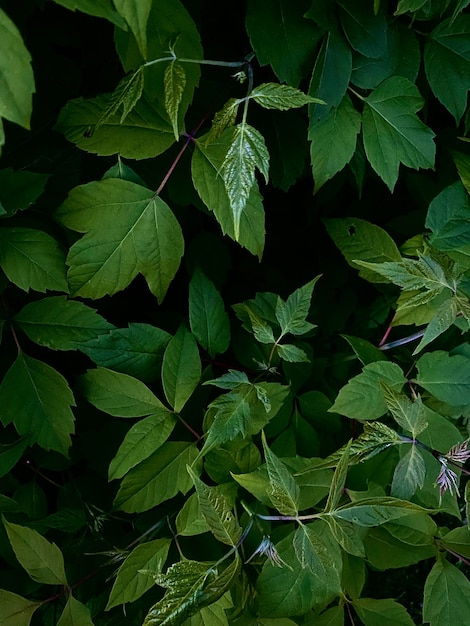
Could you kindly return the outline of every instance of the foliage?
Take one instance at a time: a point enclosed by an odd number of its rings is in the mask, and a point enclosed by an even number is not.
[[[208,625],[260,626],[467,624],[470,607],[470,487],[465,482],[470,426],[470,109],[470,15],[466,0],[335,0],[249,0],[245,3],[155,0],[28,0],[19,4],[0,2],[0,286],[1,290],[0,457],[0,623],[7,626]]]

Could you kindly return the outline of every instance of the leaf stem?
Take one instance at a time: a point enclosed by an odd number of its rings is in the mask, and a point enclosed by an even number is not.
[[[182,63],[190,63],[194,64],[214,66],[236,68],[242,67],[246,62],[245,60],[233,62],[198,59],[194,59],[182,58],[173,55],[169,56],[160,58],[149,61],[143,64],[142,67],[147,67],[163,62],[171,62],[178,61]]]

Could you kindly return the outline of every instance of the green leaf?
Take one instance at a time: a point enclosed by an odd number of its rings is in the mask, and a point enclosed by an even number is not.
[[[203,138],[196,143],[196,149],[193,154],[192,161],[192,178],[195,189],[204,203],[214,214],[222,229],[223,233],[235,240],[235,227],[234,218],[229,198],[223,181],[219,173],[223,163],[233,135],[233,130],[229,129],[221,136],[206,146]],[[263,253],[265,233],[265,220],[262,199],[255,181],[246,202],[245,207],[241,214],[240,219],[238,243],[249,250],[253,254],[257,255],[260,260]]]
[[[317,277],[292,293],[285,302],[278,298],[275,312],[276,318],[281,328],[282,336],[287,334],[300,335],[305,334],[316,326],[306,321],[306,318],[309,312],[314,287],[320,276]]]
[[[339,3],[339,14],[341,23],[346,36],[353,49],[366,56],[372,58],[376,58],[380,57],[385,53],[387,44],[387,25],[386,18],[383,11],[374,11],[371,5],[364,6],[361,0],[343,0]]]
[[[180,412],[192,394],[199,383],[201,376],[201,363],[198,348],[194,337],[183,324],[174,336],[170,341],[164,353],[162,371],[162,379],[165,396],[169,404],[176,412]]]
[[[64,560],[60,549],[53,543],[51,543],[34,530],[29,528],[8,522],[3,517],[3,523],[9,539],[12,548],[19,562],[33,580],[40,583],[56,585],[67,585],[67,580],[64,568]]]
[[[49,177],[47,174],[42,174],[25,170],[14,171],[12,168],[0,169],[0,204],[8,215],[13,215],[18,211],[28,208],[43,192],[47,181]]]
[[[121,125],[130,113],[135,107],[142,95],[144,84],[144,72],[142,66],[134,72],[124,77],[120,82],[112,95],[109,103],[94,127],[90,132],[94,133],[111,118],[117,115],[121,106],[123,110],[119,122]]]
[[[74,397],[64,377],[50,366],[21,352],[5,375],[0,386],[0,406],[2,406],[2,421],[5,426],[12,422],[20,435],[26,435],[31,443],[36,443],[46,450],[56,450],[67,457],[71,442],[71,435],[74,431],[74,417],[70,407],[75,406]]]
[[[391,489],[392,496],[405,500],[410,500],[417,490],[423,487],[426,474],[425,462],[421,453],[416,445],[411,444],[407,453],[399,461],[395,469]]]
[[[140,99],[121,124],[121,115],[117,112],[107,118],[96,128],[103,116],[114,106],[115,98],[114,94],[101,94],[95,98],[89,99],[80,98],[69,101],[60,114],[54,129],[64,134],[67,139],[85,151],[103,156],[118,154],[122,157],[137,159],[152,158],[162,153],[175,142],[171,125],[165,118],[164,108],[150,102],[144,97]]]
[[[32,110],[32,96],[35,91],[34,77],[31,65],[31,57],[16,26],[4,12],[0,9],[0,38],[2,42],[2,50],[0,54],[0,115],[6,119],[29,129]]]
[[[72,11],[79,11],[93,16],[105,18],[112,23],[121,28],[125,28],[126,24],[119,15],[114,8],[111,0],[54,0],[54,2]]]
[[[74,188],[58,212],[57,217],[67,227],[86,234],[70,248],[67,262],[69,266],[68,278],[74,295],[85,297],[99,298],[107,294],[112,295],[128,286],[139,272],[143,275],[150,289],[160,302],[163,298],[179,266],[184,247],[181,229],[177,220],[167,205],[149,190],[130,182],[118,179],[107,179]]]
[[[283,515],[292,516],[298,516],[299,488],[290,472],[284,464],[268,447],[264,433],[262,431],[262,442],[270,486],[267,492],[272,505]]]
[[[320,616],[316,618],[315,626],[344,626],[344,608],[338,605],[330,608],[323,612]]]
[[[354,107],[347,93],[338,106],[331,108],[327,116],[310,124],[308,137],[311,141],[310,153],[316,193],[326,182],[332,178],[350,162],[356,149],[357,138],[361,127],[361,116]],[[335,150],[330,149],[332,142],[335,146]]]
[[[233,608],[233,603],[231,597],[230,591],[227,591],[220,599],[208,606],[200,609],[200,611],[189,618],[183,623],[183,626],[229,626],[229,623],[226,614],[227,609]],[[264,626],[264,621],[259,621],[260,626]],[[291,624],[287,624],[284,626],[294,626]],[[266,626],[270,626],[268,623]],[[271,626],[276,626],[275,624]],[[278,626],[283,626],[282,624]]]
[[[426,580],[424,590],[423,621],[433,626],[466,626],[470,609],[470,583],[465,575],[453,565],[444,559],[440,557],[433,567]]]
[[[253,99],[264,108],[269,109],[287,110],[293,108],[301,107],[310,103],[316,102],[321,104],[318,100],[310,96],[295,88],[285,85],[274,83],[263,83],[251,91],[249,97]]]
[[[434,167],[435,154],[434,133],[420,121],[416,114],[423,106],[423,101],[416,87],[406,78],[395,76],[386,80],[364,100],[363,121],[363,137],[366,154],[371,166],[393,192],[398,177],[399,163],[415,169]]]
[[[271,326],[262,318],[246,303],[243,303],[238,305],[234,305],[234,309],[240,318],[246,313],[250,323],[249,327],[255,338],[258,342],[266,344],[274,344],[276,341]]]
[[[118,12],[125,20],[129,26],[136,40],[143,58],[147,60],[147,24],[152,4],[152,0],[114,0],[114,4]]]
[[[143,626],[162,626],[166,625],[179,626],[187,619],[196,613],[202,608],[211,605],[222,597],[234,584],[240,570],[240,560],[238,556],[220,573],[215,566],[207,568],[207,564],[191,561],[182,561],[171,566],[165,575],[156,576],[157,584],[164,586],[168,589],[163,599],[158,602],[151,608],[144,621]]]
[[[269,156],[263,137],[255,128],[243,122],[234,127],[233,136],[220,170],[220,174],[224,182],[233,215],[234,233],[235,240],[239,240],[241,215],[247,203],[252,188],[255,182],[255,170],[258,169],[264,176],[266,183],[268,182]]]
[[[38,607],[41,606],[42,602],[34,602],[9,591],[0,589],[0,621],[3,626],[29,626],[32,616]]]
[[[439,250],[448,251],[466,249],[466,255],[470,255],[470,230],[469,226],[470,210],[470,197],[461,182],[457,182],[442,190],[431,202],[428,209],[425,226],[432,231],[430,238],[430,244]]]
[[[242,530],[234,516],[228,503],[223,494],[215,487],[209,487],[202,482],[189,466],[188,471],[194,483],[201,513],[204,517],[208,525],[210,530],[216,539],[222,543],[233,547],[237,546],[242,534]]]
[[[365,626],[414,626],[414,622],[407,611],[404,606],[392,599],[383,599],[361,598],[353,601],[353,606],[359,617]]]
[[[248,377],[246,373],[238,370],[230,370],[226,373],[216,379],[209,380],[204,382],[203,384],[206,385],[210,384],[218,387],[224,389],[228,389],[230,390],[236,388],[239,384],[244,383],[249,383]]]
[[[247,5],[246,20],[246,28],[258,61],[262,66],[270,64],[279,81],[284,82],[296,87],[308,69],[319,35],[318,31],[312,22],[303,17],[309,7],[309,2],[304,1],[293,3],[287,3],[276,0],[250,0]],[[284,53],[288,50],[289,54]]]
[[[10,281],[25,291],[31,289],[42,292],[49,290],[68,292],[64,254],[56,240],[41,230],[22,227],[8,227],[0,229],[0,265]]]
[[[383,382],[382,387],[386,404],[388,409],[391,413],[397,423],[406,431],[410,432],[414,440],[427,426],[425,408],[419,395],[412,401],[405,395],[398,392]]]
[[[53,296],[29,303],[15,316],[14,320],[32,341],[39,344],[55,350],[74,350],[80,347],[85,342],[110,331],[114,327],[102,317],[92,308],[79,301],[67,300],[66,296]]]
[[[349,554],[363,559],[366,555],[361,533],[358,528],[358,527],[351,523],[336,519],[332,517],[328,517],[323,520],[327,522],[333,536],[343,550]]]
[[[358,264],[354,262],[358,260],[379,263],[390,261],[400,262],[402,258],[395,243],[388,233],[378,226],[361,219],[356,218],[336,219],[324,219],[323,222],[329,235],[340,250],[348,264],[357,270]],[[359,272],[360,277],[372,282],[383,282],[382,277],[373,270],[365,269],[361,266]]]
[[[458,125],[467,107],[467,96],[470,89],[470,51],[467,44],[467,40],[470,33],[470,16],[461,14],[457,20],[448,19],[441,22],[430,34],[426,41],[424,53],[424,59],[426,75],[430,86],[434,94],[454,117]]]
[[[450,355],[442,350],[425,354],[417,361],[418,376],[416,378],[416,382],[439,400],[453,406],[470,405],[470,359],[460,355]]]
[[[110,463],[108,475],[109,480],[120,478],[126,474],[129,470],[154,453],[169,437],[176,423],[176,418],[171,412],[166,409],[158,409],[154,408],[154,413],[134,424],[127,433],[116,454]]]
[[[28,445],[28,439],[25,437],[21,437],[15,442],[6,444],[4,443],[0,444],[0,477],[2,477],[10,472],[23,455],[24,452]]]
[[[324,511],[328,513],[337,507],[343,495],[349,464],[350,453],[352,440],[350,440],[342,450],[342,453],[334,473],[328,497]]]
[[[86,399],[97,408],[114,416],[121,417],[138,417],[152,414],[156,411],[166,411],[164,406],[146,385],[134,377],[101,367],[88,371],[80,377],[80,390]]]
[[[387,360],[387,358],[383,351],[382,351],[367,340],[361,338],[348,335],[341,335],[343,339],[345,339],[351,347],[357,357],[364,366],[374,362],[382,360]]]
[[[179,123],[178,114],[179,108],[184,92],[186,84],[186,76],[184,68],[178,63],[173,61],[169,63],[165,71],[164,77],[165,99],[165,108],[171,121],[175,140],[178,141],[179,137]]]
[[[294,363],[309,362],[309,359],[305,351],[292,344],[277,344],[276,347],[276,351],[280,358],[287,362]]]
[[[329,412],[335,412],[360,421],[373,420],[382,416],[387,410],[381,383],[386,382],[390,387],[400,390],[406,381],[400,368],[395,363],[380,361],[364,366],[362,373],[350,379],[346,386],[342,388]]]
[[[116,508],[129,513],[146,511],[173,497],[179,492],[184,494],[192,487],[192,481],[185,467],[192,464],[195,460],[197,455],[196,447],[186,442],[166,442],[158,450],[127,473],[123,479],[114,503]]]
[[[435,315],[429,323],[420,342],[413,352],[413,356],[418,353],[426,346],[443,333],[450,328],[455,321],[457,317],[459,306],[456,298],[448,298],[439,307]]]
[[[391,497],[375,498],[372,497],[347,504],[329,513],[338,519],[353,523],[359,526],[366,527],[374,527],[411,515],[409,514],[422,515],[427,511],[423,508],[407,501]]]
[[[112,587],[106,609],[109,610],[118,605],[134,601],[139,598],[149,589],[154,585],[154,578],[148,572],[155,574],[161,573],[164,564],[166,560],[171,543],[171,539],[155,539],[157,540],[142,543],[132,550],[120,566],[115,580]]]
[[[308,525],[300,524],[294,534],[293,542],[293,546],[300,565],[302,569],[307,569],[319,580],[323,581],[324,585],[326,580],[330,589],[336,589],[337,593],[341,593],[341,582],[340,577],[342,565],[341,560],[337,558],[339,549],[334,556],[328,551],[329,546],[329,542],[325,542],[322,532],[319,531],[318,524],[312,524]],[[328,527],[324,526],[322,530],[326,531]]]
[[[208,279],[202,271],[197,268],[193,274],[189,286],[189,317],[191,330],[200,345],[209,352],[210,357],[214,358],[216,354],[225,352],[229,348],[230,338],[230,326],[229,319],[224,307],[224,301],[212,281]]]
[[[88,356],[98,365],[121,372],[126,373],[146,382],[154,381],[159,375],[163,358],[164,351],[171,337],[166,331],[148,324],[130,323],[127,328],[112,329],[108,332],[99,335],[78,346],[80,350]]]
[[[85,605],[77,600],[70,594],[68,597],[67,602],[57,623],[57,626],[93,626],[90,609]]]
[[[452,151],[452,155],[453,159],[458,171],[461,181],[465,188],[468,193],[470,193],[470,157],[460,152]]]
[[[234,98],[230,98],[225,104],[214,116],[210,132],[205,137],[205,143],[206,147],[215,140],[219,138],[227,129],[235,125],[235,123],[239,107],[242,102],[242,100]]]

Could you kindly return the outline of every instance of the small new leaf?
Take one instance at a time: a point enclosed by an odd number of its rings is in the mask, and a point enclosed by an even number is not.
[[[268,492],[269,497],[273,506],[283,515],[292,516],[298,516],[298,511],[299,488],[294,478],[282,461],[270,450],[267,444],[264,432],[262,432],[262,441],[270,485]]]
[[[186,75],[183,67],[178,62],[171,62],[167,67],[164,74],[165,103],[165,107],[170,119],[176,141],[179,139],[179,128],[178,117],[179,109],[185,88],[186,84]]]
[[[264,108],[269,109],[286,110],[301,107],[305,105],[314,103],[319,104],[325,104],[325,102],[317,98],[312,97],[295,88],[288,85],[273,83],[264,83],[253,89],[249,97],[253,99]]]
[[[329,512],[336,508],[343,494],[349,463],[350,452],[352,441],[351,439],[343,449],[342,454],[335,471],[332,481],[327,501],[324,511]]]
[[[284,303],[280,298],[277,301],[275,314],[282,331],[282,337],[288,333],[295,335],[300,335],[304,334],[316,326],[306,321],[310,306],[313,290],[316,283],[320,276],[316,278],[292,293]]]
[[[221,136],[224,131],[235,124],[239,106],[242,100],[231,98],[225,104],[220,111],[216,113],[213,119],[211,130],[207,135],[205,141],[206,146]]]
[[[425,416],[425,408],[419,394],[413,402],[405,395],[398,392],[382,381],[381,385],[387,407],[398,424],[406,431],[410,432],[414,439],[428,426]]]
[[[134,72],[124,77],[112,95],[110,100],[94,127],[93,132],[94,132],[109,120],[110,117],[118,113],[119,110],[122,106],[122,113],[120,119],[120,124],[122,124],[130,113],[134,108],[142,95],[144,84],[144,70],[142,65]]]

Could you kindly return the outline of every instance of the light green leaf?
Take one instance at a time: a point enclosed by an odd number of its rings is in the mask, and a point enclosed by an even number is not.
[[[434,94],[454,117],[458,125],[467,107],[467,96],[470,89],[470,51],[467,41],[470,34],[470,16],[464,14],[454,21],[450,18],[440,22],[427,38],[424,53],[424,59],[426,75],[430,86]]]
[[[324,511],[328,513],[337,507],[344,493],[344,488],[348,470],[351,446],[352,440],[350,440],[342,450],[342,453],[334,473],[328,497]]]
[[[42,292],[49,290],[68,292],[66,277],[64,254],[56,240],[48,234],[40,230],[22,227],[7,227],[0,230],[0,265],[9,280],[25,291],[31,289]]]
[[[440,264],[430,256],[420,256],[418,260],[405,258],[398,262],[371,263],[360,260],[355,260],[356,264],[377,273],[407,291],[415,291],[423,289],[430,291],[432,298],[439,293],[445,288],[451,287],[447,278],[444,270]],[[407,307],[411,306],[410,301],[407,301]],[[419,297],[423,294],[416,294]]]
[[[332,517],[328,517],[323,521],[326,521],[334,538],[346,553],[363,559],[366,555],[362,537],[358,527],[351,523],[336,519]]]
[[[134,601],[139,598],[149,589],[154,585],[154,577],[146,573],[148,571],[157,574],[161,573],[164,564],[166,560],[171,543],[171,539],[155,539],[157,540],[142,543],[132,550],[120,566],[112,587],[106,609],[109,610],[118,605]]]
[[[204,136],[197,142],[192,161],[192,176],[194,187],[204,203],[214,214],[221,227],[223,233],[235,240],[234,219],[229,198],[223,180],[219,173],[233,135],[233,130],[229,129],[210,144],[205,145]],[[249,195],[244,209],[240,217],[240,223],[238,243],[260,259],[264,250],[265,227],[265,220],[262,199],[255,181]]]
[[[74,397],[64,377],[51,367],[40,361],[32,358],[21,352],[4,377],[0,387],[0,405],[2,409],[2,421],[5,426],[12,422],[19,434],[27,436],[30,443],[36,443],[46,450],[55,450],[66,456],[71,443],[71,435],[74,431],[74,417],[70,407],[75,406]]]
[[[18,211],[28,208],[43,192],[50,175],[33,172],[26,170],[13,171],[12,167],[0,170],[0,205],[9,216],[13,215]]]
[[[233,547],[237,546],[242,534],[242,530],[234,516],[229,505],[222,492],[215,487],[209,487],[202,482],[189,466],[187,469],[194,483],[201,513],[204,517],[208,525],[210,530],[216,539],[222,543]]]
[[[453,406],[470,405],[470,359],[460,355],[450,355],[446,352],[442,351],[437,351],[425,354],[417,362],[418,375],[416,378],[416,382],[439,400]]]
[[[364,366],[374,362],[382,360],[387,360],[387,357],[385,353],[368,341],[362,338],[348,335],[341,335],[343,339],[345,339],[353,350],[358,359],[359,359]]]
[[[348,218],[344,219],[336,218],[323,220],[328,233],[345,258],[349,265],[357,269],[358,264],[354,261],[358,260],[379,263],[390,261],[399,263],[402,259],[400,253],[395,243],[385,230],[376,225],[357,218]],[[383,278],[372,269],[365,269],[361,266],[359,272],[360,277],[372,282],[383,282]]]
[[[469,226],[470,212],[470,198],[463,184],[459,181],[443,189],[431,202],[428,209],[425,226],[432,231],[430,242],[437,250],[451,251],[465,248],[466,254],[470,255],[470,230]]]
[[[234,309],[239,317],[245,313],[246,313],[249,320],[249,327],[255,338],[258,342],[266,344],[274,344],[276,341],[274,336],[272,327],[262,318],[246,303],[242,303],[234,306]]]
[[[364,366],[362,373],[350,379],[346,386],[342,388],[329,412],[335,412],[360,421],[373,420],[382,416],[387,410],[383,392],[380,382],[384,382],[395,389],[400,390],[406,381],[402,371],[397,364],[384,361],[380,361]]]
[[[154,408],[154,412],[131,427],[120,446],[116,454],[110,463],[108,475],[109,480],[120,478],[126,474],[129,470],[137,465],[152,454],[167,440],[173,429],[177,421],[175,416],[171,412],[166,409],[158,409]]]
[[[246,28],[258,61],[262,66],[270,64],[279,81],[284,82],[296,87],[308,69],[319,37],[319,32],[312,22],[303,17],[309,7],[309,2],[281,3],[276,0],[251,0],[247,3],[246,22]],[[284,54],[287,49],[289,54]]]
[[[0,589],[0,623],[4,626],[29,626],[32,616],[38,607],[41,606],[42,602],[34,602],[9,591]]]
[[[426,513],[426,509],[404,500],[390,497],[376,498],[372,497],[347,504],[329,513],[338,519],[353,523],[363,527],[373,527],[414,514],[415,515],[422,515]]]
[[[230,370],[226,373],[216,379],[209,380],[204,382],[203,384],[206,385],[210,384],[218,387],[224,389],[233,389],[242,383],[249,383],[248,377],[246,373],[238,370]]]
[[[225,352],[229,348],[230,338],[230,326],[229,319],[224,307],[224,301],[212,281],[208,279],[202,271],[197,268],[192,276],[189,286],[189,316],[191,331],[199,343],[209,354],[213,359],[216,354]]]
[[[178,114],[179,108],[184,92],[186,84],[186,76],[185,71],[181,64],[174,61],[168,64],[165,70],[164,78],[165,100],[165,108],[171,121],[176,142],[179,138],[179,121]]]
[[[15,316],[14,320],[32,341],[55,350],[74,350],[80,347],[85,342],[109,331],[115,327],[108,322],[92,308],[79,301],[67,300],[66,296],[53,296],[29,303]]]
[[[282,331],[282,335],[288,334],[301,335],[316,327],[305,320],[309,312],[314,287],[320,276],[317,277],[292,293],[284,303],[279,297],[276,306],[275,314]]]
[[[29,129],[32,110],[32,96],[35,91],[34,77],[31,66],[31,57],[16,26],[4,12],[0,9],[0,38],[2,45],[0,56],[0,116]]]
[[[54,0],[54,2],[72,11],[79,11],[93,16],[105,18],[112,23],[121,28],[126,28],[126,24],[116,11],[111,0]]]
[[[427,426],[425,408],[419,395],[412,401],[404,394],[398,392],[385,383],[382,383],[382,389],[384,394],[384,398],[388,409],[398,424],[406,431],[410,432],[413,438],[416,438]]]
[[[274,83],[263,83],[251,91],[249,97],[253,99],[259,104],[265,108],[270,109],[287,110],[293,108],[301,107],[307,104],[315,102],[320,103],[317,99],[305,94],[301,91],[295,88],[286,85]]]
[[[198,613],[195,614],[184,622],[182,626],[229,626],[229,623],[226,614],[227,609],[233,608],[233,600],[232,602],[230,591],[227,591],[220,599],[208,606],[200,609]],[[259,621],[260,626],[264,626],[264,620]],[[287,624],[284,626],[295,626],[292,624]],[[268,623],[266,626],[270,626]],[[279,626],[283,626],[281,623]],[[272,626],[277,626],[273,624]]]
[[[173,497],[179,492],[184,494],[192,487],[192,481],[185,467],[192,464],[195,460],[197,455],[197,447],[186,442],[166,442],[158,450],[127,473],[123,479],[114,503],[116,508],[129,513],[146,511]]]
[[[80,391],[89,402],[99,409],[116,417],[138,417],[152,414],[156,411],[166,411],[164,406],[146,385],[134,377],[101,367],[88,371],[80,377]]]
[[[276,351],[280,358],[287,362],[295,363],[304,362],[308,362],[310,361],[305,351],[292,344],[277,344],[276,347]]]
[[[423,620],[431,626],[466,626],[470,609],[470,582],[462,572],[444,558],[440,557],[431,570],[426,580],[424,590]]]
[[[182,561],[171,566],[165,575],[161,575],[156,578],[157,584],[164,586],[168,589],[163,599],[158,602],[151,608],[144,621],[143,626],[162,626],[166,625],[179,626],[187,619],[204,607],[212,604],[221,598],[234,584],[240,570],[240,560],[237,556],[221,573],[215,566],[207,568],[207,564],[190,561]]]
[[[458,302],[456,298],[448,298],[439,307],[435,315],[429,323],[420,342],[413,352],[413,356],[417,354],[426,346],[443,333],[450,328],[455,321],[459,310]]]
[[[264,433],[262,431],[262,441],[264,453],[270,486],[268,490],[268,495],[272,504],[282,515],[293,516],[298,516],[299,488],[290,472],[284,464],[268,447]]]
[[[136,323],[130,323],[127,328],[113,329],[106,333],[101,334],[78,346],[80,350],[91,358],[94,363],[101,366],[131,375],[145,382],[152,382],[159,376],[163,357],[164,351],[171,337],[169,333],[157,327],[148,324]]]
[[[230,98],[225,104],[214,116],[210,132],[205,137],[205,145],[206,147],[215,140],[216,140],[230,127],[234,126],[236,119],[239,107],[242,102],[242,100],[234,98]]]
[[[8,522],[3,518],[3,523],[9,539],[12,548],[19,562],[33,580],[40,583],[56,585],[67,585],[67,581],[64,568],[64,561],[63,556],[59,548],[53,543],[51,543],[34,530],[29,528]]]
[[[54,129],[64,134],[67,139],[85,151],[103,156],[118,154],[122,157],[136,159],[152,158],[162,153],[175,142],[171,125],[165,118],[165,113],[163,108],[154,103],[150,103],[145,97],[141,98],[122,123],[120,114],[116,112],[97,128],[96,127],[100,120],[113,105],[114,100],[114,94],[101,94],[95,98],[89,99],[79,98],[68,102],[60,114]]]
[[[166,399],[170,405],[176,412],[180,412],[192,394],[199,383],[201,376],[201,362],[197,345],[194,337],[183,324],[174,336],[169,342],[164,354],[162,370],[162,381]]]
[[[147,24],[152,4],[152,0],[114,0],[114,4],[118,12],[125,20],[129,26],[134,36],[144,59],[147,59]]]
[[[386,80],[364,100],[363,121],[363,140],[367,157],[372,167],[393,192],[396,183],[400,163],[415,169],[433,167],[435,155],[434,132],[420,121],[416,114],[423,106],[423,101],[416,87],[406,78],[395,76]]]
[[[161,302],[179,266],[184,247],[181,229],[177,220],[167,205],[149,190],[130,182],[118,179],[107,179],[74,188],[57,213],[59,220],[67,227],[86,234],[70,248],[67,262],[69,266],[68,278],[74,295],[85,297],[99,298],[107,294],[112,295],[128,286],[133,279],[140,273],[144,276],[151,291]]]
[[[268,183],[269,155],[263,137],[256,129],[244,122],[234,127],[233,136],[220,170],[220,174],[224,182],[233,215],[235,241],[239,239],[240,233],[240,219],[249,197],[252,188],[255,182],[255,169],[259,170]]]
[[[426,474],[426,469],[424,460],[420,451],[416,445],[411,444],[407,453],[399,461],[395,469],[392,482],[391,490],[392,496],[405,500],[409,500],[415,493],[419,489],[423,487]]]
[[[360,115],[353,105],[347,93],[343,98],[338,107],[331,108],[328,115],[317,121],[312,119],[310,124],[308,136],[311,141],[310,154],[316,192],[329,180],[345,167],[351,160],[356,149],[357,137],[361,127],[361,119]],[[332,143],[336,149],[331,150]]]
[[[353,605],[359,617],[365,626],[414,626],[414,622],[407,611],[404,606],[392,599],[383,599],[361,598],[353,601]]]
[[[90,609],[85,605],[77,600],[70,594],[68,597],[67,602],[57,623],[57,626],[93,626]]]
[[[123,110],[120,119],[120,124],[123,124],[128,115],[135,107],[142,95],[144,84],[144,72],[142,66],[134,72],[124,77],[120,82],[115,90],[111,95],[109,103],[94,127],[90,132],[94,133],[112,117],[117,115],[121,106]]]

